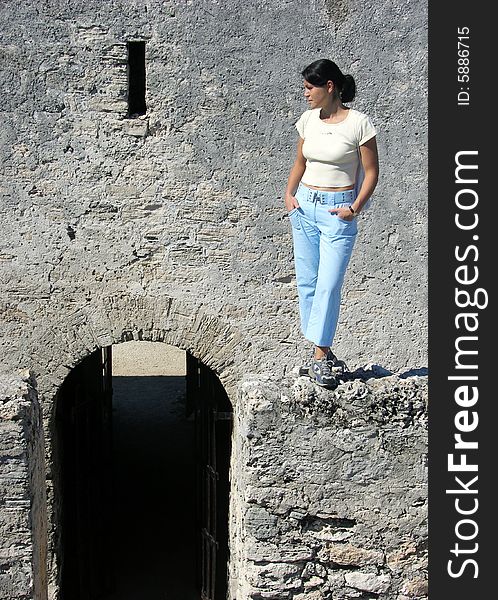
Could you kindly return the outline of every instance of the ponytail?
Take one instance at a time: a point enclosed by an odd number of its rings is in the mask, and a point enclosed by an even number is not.
[[[340,93],[340,97],[342,102],[350,102],[354,99],[356,92],[356,85],[353,77],[349,74],[344,76],[344,81]]]

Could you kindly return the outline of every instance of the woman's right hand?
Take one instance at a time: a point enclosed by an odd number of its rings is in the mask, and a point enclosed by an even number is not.
[[[299,208],[299,204],[296,198],[290,192],[286,192],[285,197],[285,204],[287,211],[288,212],[292,211],[295,208]]]

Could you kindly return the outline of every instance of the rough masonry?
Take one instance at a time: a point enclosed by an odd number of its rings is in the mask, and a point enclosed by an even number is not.
[[[160,340],[190,351],[219,375],[238,414],[248,414],[252,385],[283,415],[265,438],[290,454],[294,438],[309,419],[292,400],[292,371],[310,352],[299,331],[290,229],[281,201],[296,142],[295,122],[305,108],[299,71],[316,57],[329,56],[357,78],[358,96],[353,106],[370,114],[379,132],[381,178],[371,210],[361,216],[359,237],[347,277],[336,350],[355,369],[373,362],[395,373],[426,366],[426,3],[401,0],[376,5],[363,0],[235,0],[229,4],[212,0],[85,0],[33,2],[1,3],[0,242],[0,365],[3,401],[14,408],[3,413],[0,440],[8,482],[16,482],[13,504],[3,499],[2,512],[22,515],[10,522],[2,555],[22,598],[57,598],[54,506],[51,427],[54,396],[72,367],[97,348],[131,339]],[[250,492],[251,475],[240,463],[255,450],[256,438],[242,438],[243,417],[233,437],[247,440],[232,455],[234,481],[248,496],[234,511],[232,590],[237,598],[315,597],[359,593],[366,597],[424,597],[423,575],[423,471],[417,471],[415,498],[406,486],[403,469],[387,468],[380,450],[347,463],[355,453],[340,449],[342,443],[353,449],[364,426],[368,443],[379,449],[380,430],[389,431],[389,462],[404,454],[402,439],[415,453],[408,458],[418,464],[425,448],[418,418],[401,428],[394,409],[383,409],[383,402],[404,403],[397,381],[387,377],[374,393],[376,408],[388,419],[380,425],[358,421],[354,409],[335,408],[322,418],[310,419],[310,435],[331,448],[329,457],[298,446],[294,477],[331,479],[321,506],[306,497],[282,515],[268,492]],[[127,116],[127,41],[146,41],[147,114],[136,118]],[[392,482],[393,504],[365,517],[354,475],[363,460],[381,481]],[[292,537],[292,523],[297,535],[297,559],[279,559],[256,537],[252,548],[240,542],[244,532],[267,530]],[[353,498],[347,512],[335,487],[351,480]],[[336,406],[335,396],[316,391],[324,406]],[[396,534],[396,517],[409,524]],[[402,386],[424,387],[401,378]],[[379,535],[384,518],[389,535]],[[257,426],[268,432],[266,417]]]
[[[319,388],[303,377],[289,381],[283,390],[272,382],[250,379],[243,383],[237,407],[237,429],[235,458],[240,469],[234,479],[239,505],[234,504],[233,546],[241,552],[240,560],[232,563],[238,588],[231,593],[231,598],[323,599],[379,598],[397,600],[427,597],[427,515],[426,462],[427,378],[405,374],[377,376],[371,369],[357,371],[352,379],[331,392]]]

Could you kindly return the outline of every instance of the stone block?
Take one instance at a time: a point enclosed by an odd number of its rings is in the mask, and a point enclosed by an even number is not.
[[[350,544],[327,544],[318,552],[318,558],[322,561],[331,562],[343,566],[359,566],[374,565],[381,566],[384,562],[384,554],[380,551],[363,549]]]
[[[346,573],[345,578],[346,584],[351,587],[363,591],[378,594],[385,593],[389,588],[391,580],[390,576],[386,574],[382,575],[378,575],[373,573],[353,572],[355,573]]]

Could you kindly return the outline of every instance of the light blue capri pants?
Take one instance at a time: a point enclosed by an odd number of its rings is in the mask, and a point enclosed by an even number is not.
[[[301,327],[304,337],[316,345],[324,347],[331,346],[336,331],[340,306],[341,290],[345,274],[357,235],[357,220],[345,221],[327,210],[331,208],[337,208],[351,205],[355,198],[354,189],[341,192],[330,192],[310,189],[300,183],[295,196],[300,206],[288,212],[292,226],[295,266],[300,308]]]

